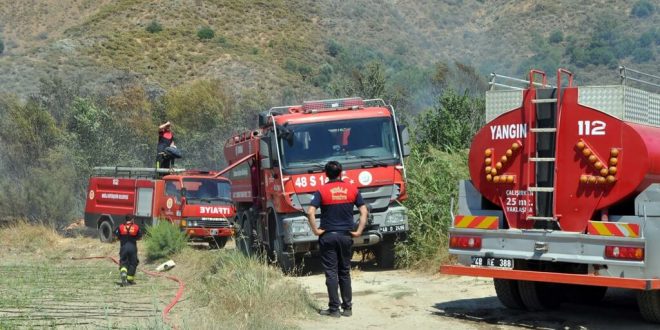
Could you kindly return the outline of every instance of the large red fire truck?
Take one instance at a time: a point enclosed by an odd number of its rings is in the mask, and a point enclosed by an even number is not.
[[[397,124],[393,107],[380,100],[363,100],[359,98],[304,102],[303,105],[276,107],[259,115],[259,128],[230,138],[225,145],[224,154],[230,166],[223,170],[232,181],[232,197],[237,206],[237,247],[248,255],[262,248],[286,271],[291,270],[306,253],[318,251],[317,239],[310,230],[305,214],[313,193],[328,180],[323,173],[325,163],[330,160],[339,161],[343,166],[342,178],[358,187],[370,209],[369,224],[361,237],[354,239],[354,247],[373,250],[380,267],[392,267],[394,263],[394,242],[405,238],[408,228],[406,209],[401,203],[406,197],[405,170],[403,160],[409,153],[407,129]],[[358,216],[355,208],[356,221]]]
[[[470,180],[459,184],[459,214],[454,217],[449,236],[449,252],[457,257],[460,264],[440,267],[442,273],[494,278],[494,286],[499,299],[506,307],[533,311],[558,307],[564,300],[596,301],[602,298],[608,288],[637,289],[638,304],[642,315],[647,321],[660,322],[660,252],[660,228],[660,94],[653,93],[660,85],[651,81],[659,77],[620,67],[621,84],[612,86],[575,86],[572,73],[558,69],[556,86],[549,86],[545,73],[533,69],[521,89],[514,86],[518,79],[494,75],[486,99],[487,124],[474,136],[469,155]]]
[[[98,167],[94,169],[97,174],[89,179],[84,219],[87,227],[97,229],[102,242],[113,242],[113,229],[123,222],[126,215],[134,215],[137,224],[150,226],[160,221],[168,221],[178,226],[194,241],[207,241],[211,248],[222,248],[233,234],[233,225],[231,221],[235,216],[235,210],[231,198],[231,185],[228,179],[217,176],[215,172],[195,171],[179,169],[134,168],[130,167]]]

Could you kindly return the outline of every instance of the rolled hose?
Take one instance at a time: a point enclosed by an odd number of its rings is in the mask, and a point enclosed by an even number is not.
[[[174,329],[178,329],[178,327],[172,323],[169,317],[169,313],[171,310],[180,300],[185,288],[185,285],[183,281],[175,276],[167,275],[142,269],[139,270],[150,276],[155,277],[164,277],[170,280],[174,281],[178,283],[178,288],[176,293],[174,297],[167,306],[163,309],[162,316],[164,322],[169,325]],[[108,259],[115,263],[115,264],[119,265],[119,261],[115,257],[109,256],[93,256],[91,257],[71,258],[74,260],[104,259]]]

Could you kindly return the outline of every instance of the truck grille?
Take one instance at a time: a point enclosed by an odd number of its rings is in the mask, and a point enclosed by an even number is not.
[[[189,223],[191,227],[215,228],[229,228],[230,226],[228,219],[205,220],[198,219],[190,219]]]

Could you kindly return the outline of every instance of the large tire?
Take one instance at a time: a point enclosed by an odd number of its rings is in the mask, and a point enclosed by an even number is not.
[[[553,284],[547,283],[527,281],[518,281],[518,287],[521,299],[525,307],[530,311],[540,311],[548,309],[557,309],[561,303],[561,290],[558,290],[558,286]]]
[[[106,219],[101,222],[98,227],[99,238],[101,242],[107,243],[111,243],[114,241],[113,230],[114,229],[111,221]]]
[[[285,274],[291,274],[297,272],[297,267],[301,258],[297,258],[294,252],[288,251],[293,249],[287,249],[284,243],[282,237],[277,236],[273,241],[273,249],[275,261],[280,267]]]
[[[580,304],[596,304],[600,302],[604,297],[607,291],[607,287],[598,286],[576,285],[563,285],[562,288],[566,301],[568,302]]]
[[[235,234],[236,248],[242,253],[246,256],[253,256],[255,253],[254,245],[255,241],[255,236],[253,233],[252,223],[247,213],[247,212],[239,214],[238,222],[239,227]]]
[[[385,240],[376,246],[374,251],[377,263],[380,268],[385,269],[394,269],[396,261],[395,254],[394,241]]]
[[[660,290],[651,290],[647,291],[642,291],[638,292],[637,297],[638,306],[643,319],[649,322],[656,323],[660,323]]]
[[[210,240],[209,241],[209,248],[212,249],[220,249],[224,248],[227,242],[229,237],[214,237]]]
[[[525,306],[520,295],[518,284],[518,280],[493,279],[494,283],[495,290],[498,298],[502,304],[506,307],[510,309],[514,309],[519,310],[525,309]]]

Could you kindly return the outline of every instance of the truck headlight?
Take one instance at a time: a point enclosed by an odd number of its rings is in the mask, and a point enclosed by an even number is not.
[[[395,211],[393,212],[389,212],[387,215],[385,220],[384,225],[396,225],[401,224],[407,221],[407,216],[405,212],[406,211]]]
[[[290,227],[293,235],[306,235],[309,230],[309,226],[308,223],[304,222],[299,222],[296,221],[292,222]]]

